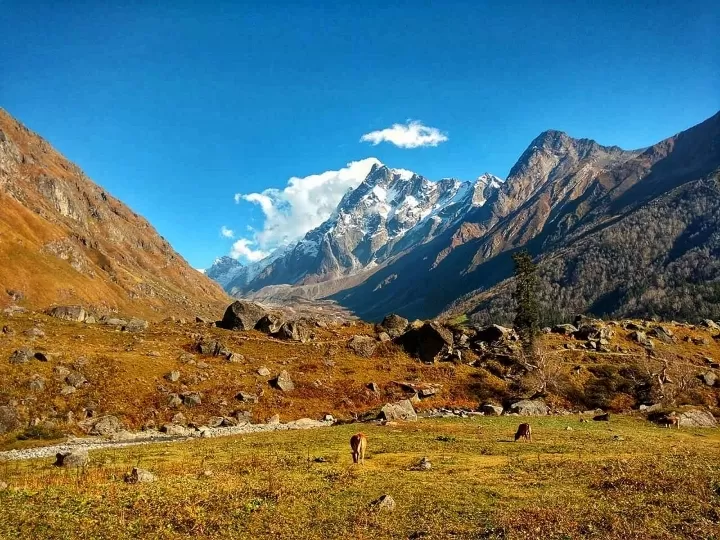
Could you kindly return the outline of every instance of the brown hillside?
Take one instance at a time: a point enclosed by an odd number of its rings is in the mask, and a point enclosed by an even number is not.
[[[20,291],[24,298],[17,303],[33,310],[55,304],[81,303],[99,312],[116,311],[156,319],[169,315],[213,313],[227,303],[226,296],[219,286],[192,268],[148,222],[90,180],[80,169],[57,152],[43,139],[0,109],[0,307],[8,306],[14,301],[6,291]]]

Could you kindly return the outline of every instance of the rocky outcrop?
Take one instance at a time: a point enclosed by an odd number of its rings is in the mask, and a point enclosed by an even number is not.
[[[294,390],[295,386],[289,374],[286,370],[282,370],[278,375],[272,382],[272,385],[278,389],[284,392],[288,392]]]
[[[87,316],[87,313],[83,307],[79,306],[57,306],[48,310],[47,314],[52,317],[75,322],[84,322]]]
[[[417,421],[417,414],[410,400],[403,400],[395,403],[387,403],[381,410],[379,418],[389,421],[399,420],[410,421]]]
[[[89,456],[87,450],[81,449],[76,449],[70,451],[57,453],[54,465],[58,467],[71,468],[81,468],[87,466],[89,462]]]
[[[282,315],[275,313],[268,313],[261,318],[255,325],[255,329],[270,335],[278,332],[282,326],[284,321]]]
[[[278,332],[273,336],[283,340],[302,342],[309,341],[311,334],[309,327],[303,321],[289,321],[282,324]]]
[[[539,416],[548,414],[549,409],[545,402],[540,400],[521,400],[511,404],[509,408],[509,412],[523,416]]]
[[[697,427],[702,428],[717,427],[717,421],[709,411],[698,409],[692,409],[678,414],[678,423],[680,427]]]
[[[237,300],[226,309],[222,321],[219,322],[218,326],[225,329],[232,330],[252,330],[267,313],[266,309],[258,303],[242,300]]]
[[[433,363],[444,358],[452,352],[454,338],[452,332],[437,322],[428,322],[423,324],[420,328],[413,328],[395,340],[409,354],[418,358],[425,363]]]
[[[385,317],[379,326],[392,338],[397,337],[404,333],[407,329],[409,325],[409,320],[396,314],[390,314]]]
[[[377,348],[378,342],[370,336],[356,335],[349,341],[348,346],[353,352],[359,356],[367,358],[372,357]]]

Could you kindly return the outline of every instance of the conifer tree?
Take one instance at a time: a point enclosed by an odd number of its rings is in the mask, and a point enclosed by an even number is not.
[[[539,332],[539,309],[537,268],[530,254],[524,250],[514,254],[513,259],[515,266],[515,282],[516,286],[513,296],[516,306],[516,313],[514,321],[514,325],[520,336],[525,353],[531,357],[534,353],[536,336]]]

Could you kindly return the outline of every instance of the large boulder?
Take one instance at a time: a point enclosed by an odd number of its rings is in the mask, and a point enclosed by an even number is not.
[[[272,382],[271,380],[272,385],[284,392],[288,392],[294,390],[295,386],[289,374],[286,370],[282,370],[278,375]]]
[[[651,336],[666,344],[671,344],[676,341],[673,334],[670,330],[660,326],[658,326],[648,331],[648,336]]]
[[[23,364],[29,362],[34,356],[34,351],[28,348],[22,348],[15,351],[10,355],[9,360],[10,364]]]
[[[220,356],[225,356],[231,352],[219,341],[209,338],[203,338],[194,344],[193,350],[203,355]]]
[[[503,412],[503,407],[501,406],[489,403],[481,405],[480,411],[484,413],[487,416],[501,416]]]
[[[650,338],[648,338],[646,333],[642,331],[638,330],[632,332],[628,337],[642,346],[650,349],[654,348],[654,344]]]
[[[372,336],[356,335],[349,341],[348,346],[353,352],[359,356],[367,358],[371,357],[374,353],[377,347],[378,343]]]
[[[703,383],[708,386],[712,387],[717,383],[718,379],[717,375],[712,371],[708,371],[703,373],[698,376]]]
[[[678,423],[680,427],[717,427],[717,421],[710,412],[699,409],[693,409],[680,413],[678,416]]]
[[[479,329],[475,336],[474,341],[480,341],[490,343],[504,339],[512,334],[512,330],[510,329],[493,323],[492,325]]]
[[[438,323],[434,322],[428,322],[423,324],[420,328],[415,328],[410,330],[398,338],[396,338],[396,342],[406,350],[409,354],[418,358],[422,361],[428,363],[433,363],[444,358],[452,351],[453,341],[453,335],[451,331]]]
[[[706,319],[701,322],[701,326],[714,330],[720,330],[720,325],[719,325],[715,322],[714,321],[709,319]]]
[[[406,331],[409,325],[409,320],[396,314],[390,314],[384,318],[380,325],[389,336],[394,337],[398,337]]]
[[[57,306],[48,310],[47,314],[52,317],[70,321],[82,322],[87,318],[87,313],[83,307],[79,306]]]
[[[70,451],[57,453],[54,465],[58,467],[71,468],[78,468],[88,466],[89,458],[87,450],[83,449],[77,449]]]
[[[285,340],[292,341],[305,342],[310,339],[310,331],[307,325],[300,321],[290,321],[283,323],[278,332],[274,334],[274,337]]]
[[[577,340],[609,340],[613,335],[613,331],[609,328],[601,324],[582,324],[573,335]]]
[[[106,416],[89,418],[78,422],[77,424],[79,428],[90,435],[99,436],[111,436],[123,430],[123,426],[120,420],[114,416],[108,415]]]
[[[380,418],[389,421],[397,420],[416,421],[417,419],[417,415],[410,400],[406,399],[395,403],[388,403],[381,409]]]
[[[274,334],[278,332],[281,328],[283,324],[283,319],[281,315],[276,313],[269,313],[265,315],[256,323],[255,328],[257,330],[263,332],[267,334]]]
[[[142,319],[136,318],[132,318],[122,328],[123,331],[130,332],[132,333],[145,331],[149,327],[149,323]]]
[[[554,333],[568,336],[573,334],[579,330],[572,324],[559,324],[551,327],[551,332]]]
[[[125,475],[124,481],[131,484],[142,483],[149,483],[155,481],[155,476],[151,472],[135,467],[137,468],[133,468],[131,472]]]
[[[510,405],[509,412],[517,414],[521,416],[539,416],[548,414],[548,407],[543,400],[521,400]]]
[[[222,320],[218,323],[218,327],[230,330],[253,330],[257,324],[267,313],[265,309],[260,305],[254,302],[242,300],[238,300],[229,306],[226,310]]]
[[[2,405],[0,408],[0,435],[14,430],[20,428],[20,419],[18,413],[12,406],[6,405]]]

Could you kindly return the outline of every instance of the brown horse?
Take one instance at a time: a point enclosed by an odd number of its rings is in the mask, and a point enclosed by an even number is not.
[[[357,433],[351,437],[350,444],[352,451],[353,463],[357,464],[360,463],[364,465],[364,461],[365,453],[367,445],[367,436],[363,433]]]
[[[515,435],[515,442],[522,438],[528,441],[532,441],[532,432],[530,424],[526,423],[519,424],[519,426],[517,431]]]

